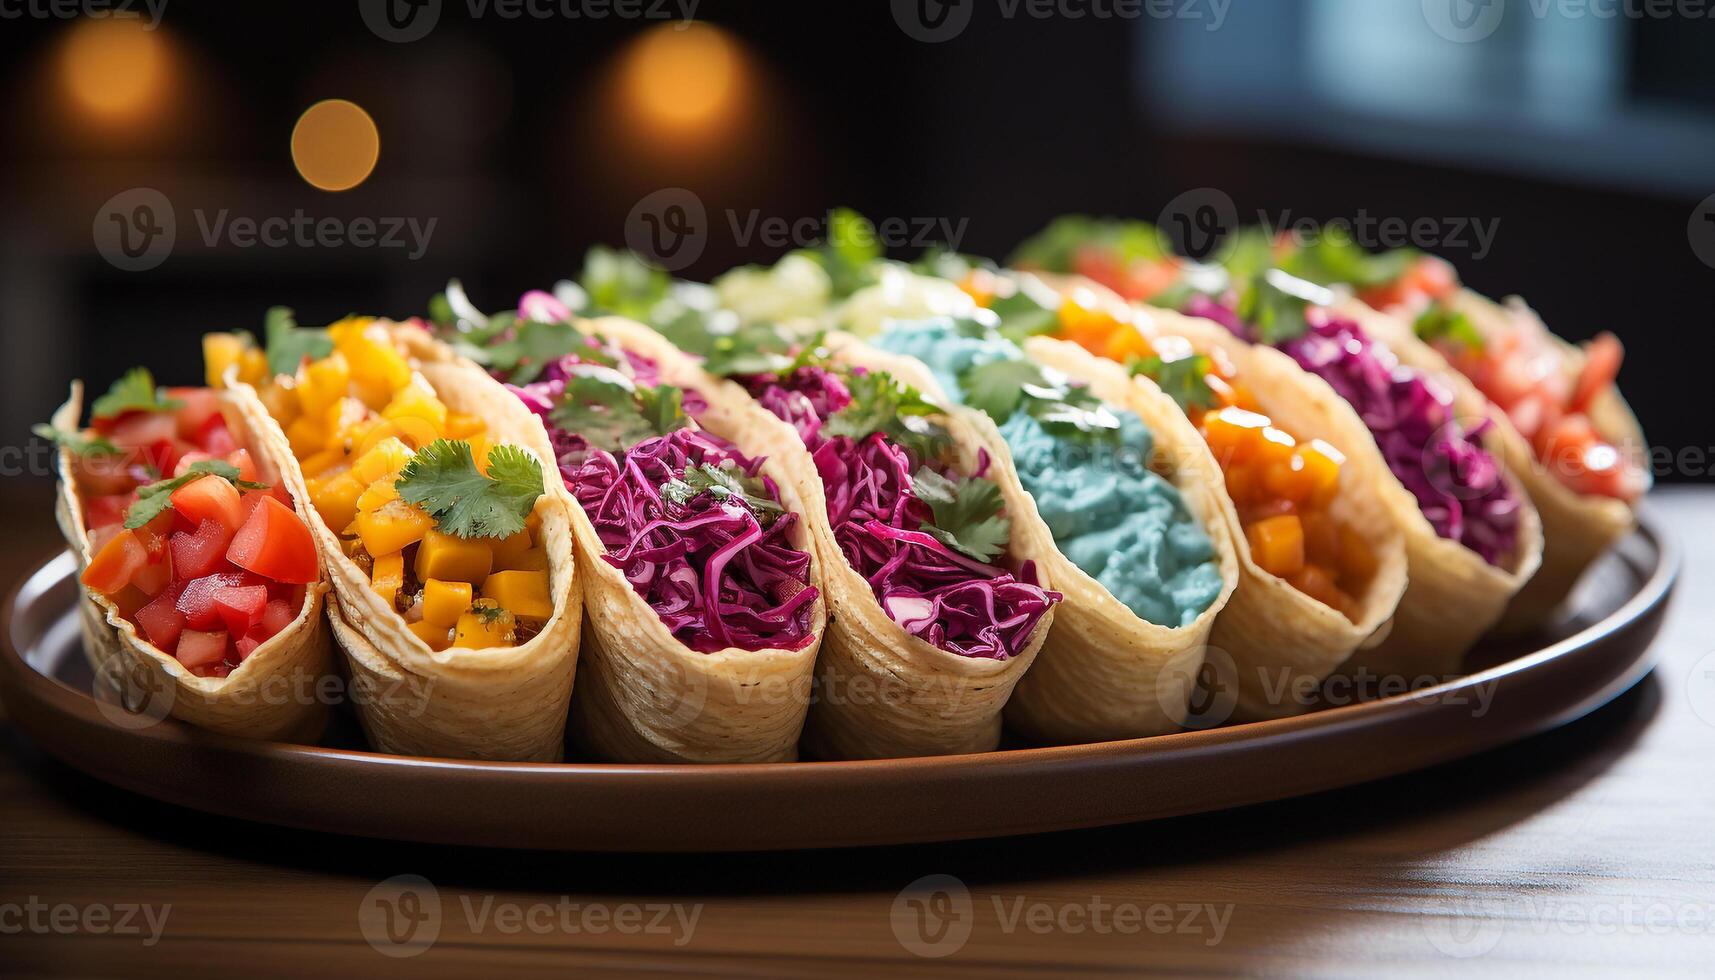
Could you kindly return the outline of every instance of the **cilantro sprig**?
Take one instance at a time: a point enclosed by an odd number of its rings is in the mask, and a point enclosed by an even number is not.
[[[1047,430],[1064,438],[1079,440],[1105,440],[1118,438],[1120,422],[1113,412],[1085,386],[1075,384],[1063,375],[1022,359],[991,362],[966,368],[958,377],[965,404],[985,412],[998,423],[1004,423],[1022,409],[1033,417]]]
[[[1423,254],[1415,249],[1406,248],[1375,254],[1369,253],[1351,235],[1330,224],[1312,243],[1293,250],[1279,261],[1280,268],[1296,277],[1325,286],[1348,285],[1359,289],[1385,285],[1399,279]]]
[[[703,493],[711,493],[721,500],[741,500],[757,518],[759,524],[767,529],[784,511],[784,507],[768,495],[765,483],[760,477],[747,476],[732,468],[704,463],[689,467],[681,477],[670,481],[662,487],[663,496],[671,503],[682,506]]]
[[[192,462],[185,473],[140,487],[137,491],[138,499],[127,510],[124,526],[129,529],[142,528],[170,506],[170,499],[173,492],[205,476],[211,476],[226,480],[241,490],[269,490],[271,485],[240,479],[240,471],[235,465],[224,460],[213,459]]]
[[[927,467],[921,467],[913,476],[912,492],[932,509],[933,521],[922,523],[919,529],[955,550],[984,563],[991,562],[1004,551],[1010,539],[1010,520],[1000,515],[1005,501],[997,484],[985,479],[966,477],[949,478]]]
[[[41,423],[32,426],[32,433],[59,446],[69,449],[73,454],[81,457],[112,456],[120,455],[122,451],[105,437],[61,430],[47,424]]]
[[[1187,352],[1182,356],[1166,358],[1158,354],[1146,357],[1132,359],[1128,366],[1129,374],[1134,377],[1141,375],[1150,378],[1184,410],[1209,410],[1216,407],[1218,399],[1208,379],[1214,373],[1214,362],[1208,355],[1194,352]]]
[[[293,311],[287,307],[277,306],[266,311],[264,322],[265,351],[270,372],[275,375],[294,374],[306,358],[312,361],[319,360],[331,354],[335,347],[326,329],[298,327]]]
[[[664,337],[682,350],[704,358],[703,369],[718,377],[740,377],[785,372],[803,342],[790,331],[774,323],[723,324],[717,319],[688,312],[657,327]]]
[[[1427,343],[1434,343],[1438,341],[1448,341],[1459,347],[1472,351],[1481,351],[1484,346],[1484,338],[1466,314],[1437,304],[1425,311],[1414,323],[1414,331],[1418,337]]]
[[[916,453],[920,460],[938,459],[951,443],[950,437],[945,428],[932,420],[933,416],[944,414],[945,409],[928,399],[918,390],[884,371],[852,372],[843,377],[852,397],[852,402],[828,418],[822,430],[829,437],[845,436],[859,442],[876,432],[882,433],[888,440]]]
[[[562,397],[548,417],[557,426],[582,437],[593,446],[617,453],[651,437],[667,434],[688,424],[681,389],[666,385],[641,389],[615,370],[595,367],[568,375]]]
[[[406,465],[394,485],[402,500],[420,507],[435,520],[438,531],[462,538],[505,538],[521,532],[538,497],[543,493],[543,472],[540,462],[527,451],[512,445],[497,445],[488,452],[486,475],[476,467],[469,441],[440,439],[420,449]]]
[[[1241,320],[1250,326],[1259,342],[1274,345],[1301,336],[1308,328],[1306,313],[1310,306],[1328,306],[1334,302],[1334,295],[1319,285],[1291,275],[1279,269],[1271,269],[1252,280],[1240,298],[1237,313]]]
[[[157,388],[151,372],[144,367],[135,367],[114,382],[106,393],[94,401],[91,410],[93,418],[112,419],[131,411],[156,412],[174,411],[185,404],[180,400],[165,397],[163,392]]]

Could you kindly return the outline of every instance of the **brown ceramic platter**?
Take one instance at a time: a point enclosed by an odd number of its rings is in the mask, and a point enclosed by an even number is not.
[[[183,806],[248,820],[337,833],[433,843],[566,850],[695,851],[813,848],[991,837],[1134,822],[1246,805],[1373,780],[1453,760],[1567,723],[1614,699],[1649,672],[1651,647],[1676,579],[1679,560],[1670,543],[1647,517],[1642,527],[1601,560],[1575,594],[1565,615],[1529,642],[1482,646],[1467,659],[1468,676],[1403,694],[1332,707],[1295,718],[1070,747],[1014,748],[978,755],[873,761],[700,766],[489,763],[378,754],[366,750],[348,711],[340,711],[320,746],[257,742],[216,735],[169,720],[143,724],[107,699],[97,700],[76,624],[74,567],[69,553],[56,554],[20,583],[0,612],[0,688],[10,721],[64,763],[128,790]]]

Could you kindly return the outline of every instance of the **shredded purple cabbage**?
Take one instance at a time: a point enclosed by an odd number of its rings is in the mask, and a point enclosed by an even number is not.
[[[1491,423],[1487,418],[1468,426],[1455,419],[1452,394],[1429,375],[1399,363],[1392,351],[1370,339],[1357,323],[1312,307],[1308,312],[1306,333],[1275,345],[1306,370],[1322,378],[1355,409],[1373,435],[1390,470],[1412,494],[1438,535],[1458,542],[1497,566],[1515,549],[1521,501],[1481,441]],[[1218,322],[1243,339],[1253,338],[1231,308],[1198,295],[1185,312]]]
[[[793,547],[787,537],[799,516],[787,511],[766,526],[741,498],[705,491],[680,504],[663,496],[662,487],[697,466],[729,464],[745,477],[759,477],[768,497],[779,502],[778,486],[759,471],[764,460],[745,457],[732,444],[708,431],[688,427],[638,443],[618,457],[555,425],[548,417],[565,387],[566,370],[580,362],[572,354],[545,370],[543,380],[511,389],[545,422],[563,479],[592,522],[607,552],[605,559],[620,571],[679,641],[695,651],[710,652],[732,647],[749,650],[801,648],[812,641],[811,614],[820,591],[810,583],[810,555]],[[654,384],[659,374],[653,361],[627,353],[637,384]],[[683,406],[694,417],[706,401],[686,390]]]
[[[785,378],[766,376],[750,379],[750,388],[763,406],[796,428],[810,450],[825,487],[829,520],[846,559],[869,583],[879,604],[891,619],[907,631],[944,650],[962,656],[1005,660],[1021,652],[1043,616],[1061,596],[1038,585],[1034,562],[1025,562],[1015,574],[961,555],[918,528],[933,517],[931,509],[912,492],[912,475],[922,461],[876,432],[857,442],[846,436],[824,437],[820,429],[827,418],[851,402],[850,392],[840,379],[819,366],[808,366]]]

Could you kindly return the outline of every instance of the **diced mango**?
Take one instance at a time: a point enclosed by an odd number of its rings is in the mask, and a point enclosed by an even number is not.
[[[500,608],[488,600],[479,600],[473,610],[461,615],[456,625],[454,641],[456,646],[473,649],[489,648],[509,645],[514,624],[514,618],[511,612]]]
[[[1303,569],[1305,562],[1303,529],[1297,515],[1288,514],[1268,518],[1249,525],[1244,529],[1253,561],[1266,572],[1281,578],[1289,578]]]
[[[285,432],[294,456],[300,459],[307,458],[322,450],[326,445],[328,433],[324,420],[309,416],[299,416],[286,427]]]
[[[1299,448],[1298,455],[1302,460],[1310,482],[1310,499],[1318,508],[1327,508],[1338,494],[1341,469],[1346,459],[1339,450],[1320,439],[1315,439],[1307,446]]]
[[[366,486],[401,470],[412,457],[414,451],[397,437],[389,436],[359,456],[353,466],[353,475]]]
[[[1280,463],[1284,464],[1289,463],[1296,448],[1296,440],[1288,433],[1272,425],[1267,425],[1261,431],[1261,437],[1256,449],[1256,454],[1259,461],[1265,464]]]
[[[1203,423],[1204,436],[1214,456],[1225,466],[1246,463],[1255,452],[1260,440],[1260,432],[1269,426],[1269,420],[1266,416],[1232,407],[1207,415]]]
[[[530,530],[526,529],[508,537],[492,541],[491,546],[494,556],[494,564],[496,568],[506,569],[515,567],[510,563],[530,549],[534,543]]]
[[[372,589],[390,606],[396,606],[398,593],[403,584],[404,570],[402,553],[394,552],[374,558],[371,579]],[[378,553],[371,551],[372,556]]]
[[[486,433],[487,427],[483,419],[477,416],[456,412],[449,411],[447,416],[445,434],[448,439],[466,439],[473,436]]]
[[[1378,564],[1369,542],[1356,530],[1348,526],[1341,526],[1340,531],[1340,566],[1343,579],[1355,587],[1369,581],[1376,572]]]
[[[259,396],[269,414],[286,431],[299,418],[299,405],[295,390],[295,380],[289,377],[280,377],[259,388]]]
[[[445,630],[455,626],[459,617],[471,608],[474,587],[468,582],[449,582],[437,579],[429,579],[424,583],[423,606],[424,620]]]
[[[316,481],[310,488],[311,501],[329,527],[337,530],[347,527],[357,515],[357,501],[365,487],[347,471],[326,480]]]
[[[368,413],[367,407],[357,398],[343,397],[326,408],[323,418],[324,432],[323,447],[343,446],[345,438],[350,429],[363,421]]]
[[[239,359],[239,379],[253,386],[261,384],[268,380],[270,373],[267,357],[264,351],[250,346],[242,352]]]
[[[205,363],[205,381],[208,388],[223,388],[225,375],[228,369],[238,364],[246,346],[243,338],[231,333],[210,333],[203,336],[202,346]]]
[[[399,499],[393,499],[370,511],[364,511],[360,503],[355,523],[357,534],[362,538],[366,550],[372,555],[381,555],[399,551],[411,544],[423,540],[426,534],[431,533],[433,519],[419,508]],[[420,578],[449,576],[426,576],[419,573]],[[422,568],[420,559],[417,567]]]
[[[395,393],[410,382],[412,373],[409,364],[401,353],[395,349],[381,327],[366,327],[360,334],[349,336],[343,344],[336,339],[336,346],[346,357],[350,365],[353,382],[383,387]]]
[[[327,331],[336,348],[343,350],[362,338],[365,332],[374,322],[373,317],[359,316],[347,316],[329,325]]]
[[[349,366],[343,354],[336,351],[325,358],[303,364],[297,371],[297,392],[302,413],[306,415],[323,415],[333,405],[346,396],[350,378]]]
[[[538,571],[545,571],[549,568],[545,548],[539,547],[534,547],[514,556],[502,564],[497,561],[497,566],[503,570]]]
[[[396,481],[391,479],[384,479],[373,482],[358,499],[358,508],[360,512],[373,512],[390,502],[400,499],[396,486]]]
[[[519,617],[541,620],[545,620],[553,616],[553,605],[549,590],[547,571],[510,570],[491,573],[481,587],[482,597],[492,600]]]
[[[407,627],[433,651],[440,651],[448,648],[452,642],[452,629],[450,625],[443,625],[432,623],[426,619],[421,621],[409,623]]]
[[[343,466],[347,461],[347,455],[342,446],[334,446],[319,451],[301,460],[300,467],[307,480],[333,475],[338,467]]]
[[[406,419],[417,418],[429,423],[438,437],[445,432],[448,414],[447,408],[420,374],[413,374],[408,384],[399,390],[382,412],[383,419],[396,422]]]
[[[486,539],[464,539],[429,528],[423,536],[415,560],[415,571],[419,580],[435,579],[473,583],[481,583],[489,574],[492,566],[493,552]]]

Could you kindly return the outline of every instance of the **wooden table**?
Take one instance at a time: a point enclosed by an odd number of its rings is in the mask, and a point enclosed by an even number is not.
[[[209,817],[113,790],[43,757],[19,735],[4,729],[0,771],[0,975],[43,974],[181,976],[188,967],[229,975],[381,974],[462,976],[492,965],[513,973],[586,970],[761,975],[924,973],[984,967],[1003,973],[1274,973],[1372,976],[1384,970],[1439,975],[1458,969],[1506,976],[1715,972],[1715,688],[1715,644],[1715,490],[1661,492],[1652,503],[1689,551],[1679,597],[1659,642],[1659,669],[1618,702],[1562,730],[1458,764],[1317,797],[1150,824],[1000,841],[817,853],[697,856],[547,854],[464,850],[331,837]],[[933,874],[956,876],[972,902],[966,940],[896,897],[915,880]],[[405,905],[383,882],[399,874],[427,878],[441,909],[432,945],[395,947],[376,930],[390,908],[403,936],[427,937],[426,890],[418,883]],[[53,531],[20,517],[8,530],[20,561],[42,552]],[[153,945],[145,910],[166,921]],[[129,908],[134,932],[113,934]]]

